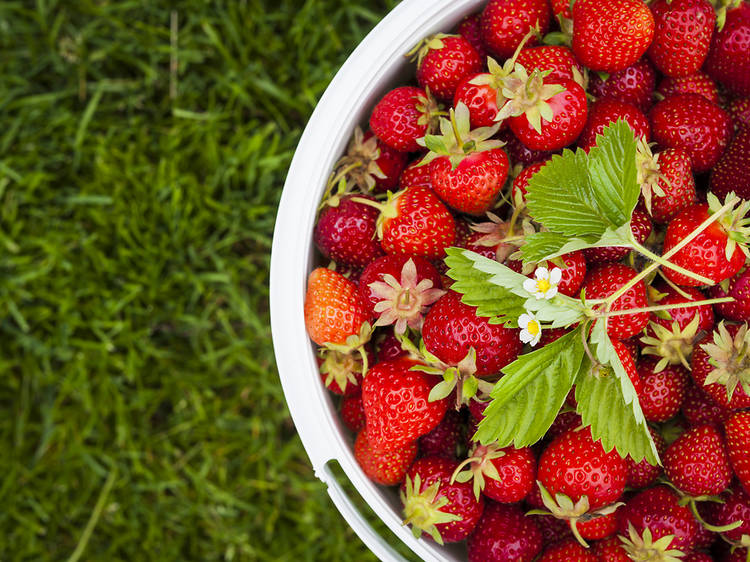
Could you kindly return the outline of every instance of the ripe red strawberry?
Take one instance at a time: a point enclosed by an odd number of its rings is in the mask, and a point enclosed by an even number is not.
[[[586,540],[599,540],[614,535],[617,529],[617,521],[616,512],[612,512],[607,514],[584,520],[579,520],[576,524],[579,535]]]
[[[528,165],[549,159],[552,153],[549,151],[533,150],[524,145],[510,130],[500,131],[498,137],[506,143],[504,147],[508,154],[512,163],[515,164],[519,163],[524,165]]]
[[[449,291],[436,302],[428,313],[423,326],[422,335],[426,349],[448,365],[456,365],[467,356],[472,346],[476,352],[476,376],[482,376],[499,373],[500,369],[516,359],[523,346],[518,335],[519,330],[505,327],[499,324],[490,324],[488,318],[480,317],[476,314],[476,308],[461,302],[461,295],[453,291]]]
[[[461,21],[457,27],[457,32],[467,40],[474,47],[482,61],[485,61],[487,57],[487,51],[481,39],[481,13],[476,13],[467,16]]]
[[[362,385],[362,395],[366,418],[366,427],[368,440],[372,447],[379,451],[393,451],[416,440],[436,427],[442,419],[447,409],[447,404],[445,400],[429,402],[428,397],[436,378],[422,372],[410,370],[417,362],[406,358],[377,363],[367,373]]]
[[[618,536],[613,536],[602,540],[593,545],[593,553],[596,555],[599,562],[632,562],[626,552],[621,541]]]
[[[386,452],[380,452],[373,448],[368,441],[365,430],[358,432],[354,445],[354,455],[359,465],[370,480],[385,486],[394,486],[403,482],[407,471],[416,458],[417,452],[416,442],[408,443],[392,451]]]
[[[381,237],[381,245],[386,252],[392,254],[409,254],[431,259],[443,258],[445,249],[453,245],[456,235],[456,225],[453,216],[432,189],[420,186],[413,186],[396,193],[386,203],[378,220],[378,232]]]
[[[750,411],[734,412],[731,417],[725,422],[725,429],[727,449],[730,461],[735,474],[737,478],[746,492],[750,493]]]
[[[495,119],[498,112],[498,101],[501,106],[505,99],[501,92],[496,88],[500,85],[491,73],[481,73],[468,76],[457,86],[453,102],[456,108],[460,102],[468,107],[470,115],[470,123],[472,128],[485,127],[490,127],[496,124]]]
[[[314,229],[313,238],[316,245],[322,254],[327,258],[331,259],[344,266],[363,267],[376,258],[384,254],[383,250],[375,236],[378,213],[377,209],[356,200],[353,195],[346,195],[342,197],[333,197],[329,199],[320,214]],[[365,198],[374,201],[372,197],[365,195],[359,195],[355,197]]]
[[[416,78],[420,86],[428,90],[439,99],[448,101],[452,99],[458,85],[465,77],[481,72],[483,64],[479,54],[469,41],[460,35],[448,35],[439,33],[423,39],[410,54],[416,54],[417,62]]]
[[[682,405],[682,414],[690,426],[709,424],[720,426],[728,418],[731,413],[728,409],[717,404],[705,391],[695,384],[690,384],[687,389],[685,397]]]
[[[525,205],[526,201],[525,201],[528,185],[530,178],[546,164],[546,159],[545,161],[537,162],[524,167],[522,171],[517,175],[513,181],[512,188],[512,201],[515,207],[521,204]]]
[[[559,257],[565,267],[562,267],[562,276],[558,286],[558,292],[563,295],[572,296],[577,295],[585,279],[587,268],[583,252],[579,251],[575,251]]]
[[[469,562],[501,562],[511,560],[518,562],[531,562],[542,551],[542,534],[534,518],[526,516],[522,510],[516,505],[505,505],[487,501],[481,518],[473,532],[467,540]]]
[[[571,49],[565,46],[551,45],[544,45],[522,49],[519,53],[516,62],[524,67],[529,74],[534,70],[546,71],[550,72],[544,79],[550,83],[561,83],[573,80],[582,83],[583,68],[576,58]]]
[[[429,168],[428,166],[422,166],[421,163],[422,157],[419,157],[406,166],[400,175],[398,184],[401,190],[409,187],[418,186],[431,188],[432,187],[430,179]]]
[[[746,0],[742,0],[737,7],[727,10],[725,23],[722,29],[715,32],[708,55],[705,62],[704,69],[713,79],[719,82],[735,95],[740,96],[750,96],[750,4]]]
[[[632,104],[608,98],[603,98],[590,105],[586,123],[577,141],[578,146],[588,151],[592,146],[596,145],[596,136],[604,133],[604,128],[621,119],[625,120],[634,132],[636,137],[648,142],[651,136],[651,127],[648,119],[642,111]]]
[[[620,261],[626,257],[631,250],[626,247],[600,247],[596,248],[587,248],[582,251],[588,265],[600,264]],[[647,213],[641,207],[636,207],[633,212],[631,219],[631,231],[638,242],[642,244],[647,240],[651,233],[653,226]]]
[[[327,347],[321,347],[316,358],[319,368],[321,379],[326,388],[335,394],[346,396],[353,396],[361,393],[361,382],[367,365],[372,364],[374,357],[370,344],[366,343],[363,350],[368,363],[364,363],[364,356],[353,349],[338,350]]]
[[[573,410],[565,410],[566,406],[563,406],[562,410],[558,414],[545,435],[545,439],[552,440],[556,438],[564,433],[582,426],[582,420],[580,414],[579,414]],[[550,329],[545,331],[545,333],[554,330],[560,330],[558,329]]]
[[[484,510],[484,500],[480,497],[478,502],[474,497],[470,483],[451,482],[451,477],[458,463],[439,457],[425,457],[416,461],[408,471],[405,483],[401,485],[400,496],[404,507],[405,523],[411,525],[415,537],[426,535],[441,544],[456,542],[466,539],[476,526]]]
[[[645,458],[636,463],[630,456],[626,457],[627,471],[626,487],[634,489],[643,489],[653,485],[663,472],[662,466],[649,463]],[[665,441],[658,432],[651,428],[649,429],[660,458],[662,458],[667,446]]]
[[[573,6],[573,27],[572,48],[578,59],[582,64],[592,70],[613,73],[632,65],[646,52],[654,36],[655,26],[653,15],[642,0],[577,0]]]
[[[556,542],[546,548],[537,562],[597,562],[597,556],[577,542],[575,538],[569,537]]]
[[[432,430],[428,433],[420,437],[418,441],[420,456],[441,456],[455,462],[459,445],[462,439],[462,414],[453,409],[447,411],[442,421]]]
[[[630,281],[638,273],[626,265],[615,263],[610,263],[597,266],[589,270],[584,286],[587,299],[602,299],[611,295],[619,288]],[[638,333],[648,324],[649,312],[640,312],[625,315],[609,317],[607,323],[607,331],[610,337],[616,339],[625,339]],[[640,281],[615,300],[609,310],[616,311],[647,307],[646,289],[644,282]]]
[[[348,337],[359,335],[363,324],[368,318],[367,311],[359,295],[356,284],[349,280],[339,273],[325,268],[316,268],[309,275],[304,307],[305,326],[310,337],[316,344],[321,345],[328,343],[339,344],[345,344]]]
[[[709,287],[708,292],[711,298],[719,298],[730,296],[736,300],[723,303],[718,303],[714,305],[717,312],[727,320],[733,320],[741,322],[750,321],[750,271],[744,267],[737,274],[730,278],[725,287],[722,284]]]
[[[686,431],[666,449],[663,459],[665,474],[672,484],[685,493],[692,496],[713,495],[719,494],[727,488],[731,480],[732,475],[724,439],[716,428],[709,424],[694,427]]]
[[[503,503],[514,503],[523,500],[535,485],[536,465],[536,460],[530,448],[526,447],[520,448],[511,447],[501,448],[494,444],[486,446],[477,444],[470,453],[467,459],[458,466],[460,471],[455,474],[456,480],[463,482],[472,482],[475,495],[478,499],[480,493],[493,500]]]
[[[373,109],[369,122],[370,129],[382,142],[396,150],[407,152],[417,151],[421,148],[417,143],[417,139],[422,138],[431,128],[434,123],[434,117],[438,110],[437,104],[423,89],[409,86],[402,86],[394,89],[385,94]]]
[[[720,101],[718,89],[716,83],[703,72],[698,72],[686,76],[676,77],[665,77],[660,83],[657,89],[657,93],[665,98],[680,94],[691,93],[700,94],[711,102],[718,105]]]
[[[750,342],[750,334],[746,324],[726,324],[722,322],[709,336],[696,346],[691,361],[692,368],[691,373],[696,384],[704,391],[720,406],[734,410],[750,407],[750,358],[747,358]]]
[[[697,72],[703,64],[708,52],[716,20],[714,9],[709,0],[657,0],[649,5],[655,20],[655,32],[653,41],[648,50],[648,56],[657,68],[668,76],[686,76]]]
[[[646,209],[654,221],[660,223],[666,223],[680,211],[698,202],[695,181],[692,171],[692,165],[689,154],[680,148],[668,148],[654,155],[645,143],[639,143],[637,155],[638,171],[638,177]]]
[[[589,80],[588,91],[597,98],[609,98],[635,105],[643,112],[647,112],[653,104],[653,95],[656,84],[656,72],[646,58],[642,58],[633,64],[604,78],[597,73],[591,73]]]
[[[732,134],[731,120],[725,111],[699,94],[690,93],[675,95],[658,102],[650,111],[653,139],[664,148],[682,148],[690,155],[694,173],[700,173],[710,170],[718,161],[728,144]]]
[[[734,191],[737,196],[744,199],[750,199],[750,128],[746,127],[738,132],[711,172],[709,190],[722,200],[729,193]]]
[[[710,524],[718,526],[722,526],[729,525],[738,521],[743,523],[735,529],[721,533],[722,537],[737,544],[741,543],[743,535],[750,537],[750,495],[741,486],[734,486],[720,497],[723,503],[718,503],[712,506]]]
[[[625,371],[633,385],[636,395],[641,394],[643,384],[637,370],[635,360],[636,357],[624,342],[617,340],[613,340],[612,344]]]
[[[646,420],[652,422],[663,422],[671,418],[679,412],[684,398],[687,386],[691,379],[688,370],[681,365],[668,365],[658,372],[656,370],[658,359],[651,357],[643,357],[638,365],[638,371],[642,384],[642,392],[637,395]]]
[[[365,428],[365,416],[361,393],[353,396],[344,396],[341,402],[341,416],[342,420],[348,429],[354,433],[358,433]]]
[[[714,222],[669,258],[672,263],[690,271],[701,275],[717,283],[729,278],[738,272],[744,263],[746,257],[739,245],[729,246],[731,253],[727,258],[727,248],[730,241],[731,227],[726,224],[732,220],[727,215]],[[698,204],[684,209],[671,220],[667,227],[662,253],[667,253],[695,230],[701,223],[709,218],[712,212],[708,204]],[[663,268],[662,272],[670,280],[678,285],[699,286],[702,282],[668,268]]]
[[[618,509],[618,530],[621,537],[628,539],[625,543],[625,549],[633,560],[645,559],[650,552],[654,556],[672,549],[687,552],[695,545],[698,531],[700,525],[691,512],[689,507],[679,505],[679,495],[662,484],[642,491],[628,500],[625,505]],[[652,544],[660,539],[672,535],[672,541],[658,549]]]
[[[726,109],[730,116],[734,124],[735,129],[738,130],[744,127],[750,126],[750,97],[745,97],[741,98],[736,98],[729,103],[726,107]]]
[[[491,54],[500,59],[506,59],[511,57],[518,46],[531,29],[536,28],[542,36],[547,32],[550,20],[550,10],[547,0],[489,0],[481,14],[481,37]],[[536,42],[536,37],[532,36],[526,45],[531,46]]]

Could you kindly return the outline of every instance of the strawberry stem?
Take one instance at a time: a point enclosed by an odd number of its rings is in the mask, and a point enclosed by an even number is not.
[[[666,267],[675,271],[683,275],[701,282],[702,283],[708,285],[714,284],[713,280],[672,263],[668,261],[662,256],[655,254],[646,248],[635,242],[635,249],[640,253],[654,262],[657,267],[660,266]],[[695,232],[696,236],[699,232]]]
[[[732,297],[722,297],[720,298],[708,299],[699,301],[695,301],[684,303],[678,303],[645,307],[614,311],[608,311],[601,313],[594,313],[598,317],[607,317],[620,316],[645,312],[675,309],[676,308],[685,308],[696,307],[704,305],[709,305],[727,302],[732,302],[736,299]]]

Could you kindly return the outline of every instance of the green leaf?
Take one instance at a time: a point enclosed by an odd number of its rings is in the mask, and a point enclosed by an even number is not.
[[[629,222],[616,229],[607,228],[600,237],[592,236],[581,238],[571,238],[560,233],[548,232],[542,232],[531,234],[525,238],[526,243],[521,248],[523,262],[537,262],[566,254],[575,251],[593,247],[621,246],[632,247],[630,226]]]
[[[524,354],[503,369],[504,376],[496,384],[491,394],[492,401],[485,411],[485,417],[480,423],[475,437],[485,445],[497,441],[499,446],[504,447],[512,444],[517,447],[528,446],[542,438],[556,417],[579,371],[584,354],[580,327],[551,343],[530,353]]]

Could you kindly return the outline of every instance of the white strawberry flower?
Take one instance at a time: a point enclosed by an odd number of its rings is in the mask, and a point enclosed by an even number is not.
[[[533,347],[539,342],[542,332],[542,326],[536,318],[533,313],[524,313],[519,316],[518,321],[519,329],[521,327],[520,338],[523,343],[528,343]]]
[[[524,281],[523,288],[538,299],[551,299],[558,293],[558,285],[561,280],[562,272],[560,268],[555,267],[551,271],[544,267],[539,267],[535,270],[534,277]]]

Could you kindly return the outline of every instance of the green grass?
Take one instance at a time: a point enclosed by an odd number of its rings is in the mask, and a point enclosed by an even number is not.
[[[153,2],[82,0],[74,2],[39,0],[0,3],[0,472],[0,560],[373,560],[340,516],[312,472],[285,407],[270,343],[267,278],[275,210],[290,159],[304,123],[335,71],[358,42],[397,1],[278,0]]]

